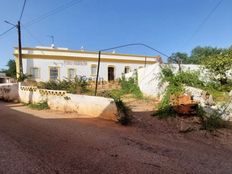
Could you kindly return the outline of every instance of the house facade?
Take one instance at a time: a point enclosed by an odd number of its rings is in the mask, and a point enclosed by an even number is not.
[[[39,81],[60,80],[68,78],[68,79],[72,79],[76,76],[84,76],[89,79],[96,80],[98,57],[98,52],[93,52],[81,50],[71,50],[64,48],[40,47],[33,48],[22,48],[23,66],[23,73],[31,76],[34,80]],[[160,56],[146,56],[125,54],[109,53],[101,53],[101,61],[99,75],[99,80],[108,81],[116,80],[121,77],[123,73],[126,73],[142,67],[151,65],[161,60]],[[17,71],[19,74],[19,68],[18,49],[15,47],[14,54],[16,62]]]

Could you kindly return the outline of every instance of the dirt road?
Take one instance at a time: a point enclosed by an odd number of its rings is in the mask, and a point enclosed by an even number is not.
[[[96,119],[78,119],[72,114],[65,114],[48,111],[34,111],[18,104],[12,104],[0,102],[0,174],[16,174],[39,173],[60,174],[65,173],[69,174],[76,173],[115,173],[119,174],[128,173],[186,173],[215,173],[232,174],[232,135],[230,131],[222,131],[213,136],[204,132],[196,133],[181,134],[174,130],[168,122],[158,120],[154,118],[147,117],[146,113],[138,112],[134,113],[136,118],[134,124],[129,127],[124,127],[112,122]]]

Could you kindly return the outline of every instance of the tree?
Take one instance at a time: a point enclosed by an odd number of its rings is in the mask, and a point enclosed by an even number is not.
[[[170,63],[174,63],[178,64],[179,68],[179,71],[181,71],[181,66],[180,66],[182,63],[187,64],[189,63],[189,58],[187,54],[186,53],[176,52],[177,53],[173,53],[168,59],[169,64]]]
[[[7,70],[3,70],[4,74],[5,72],[7,76],[14,78],[16,78],[16,65],[15,60],[12,60],[12,59],[8,61],[7,65],[8,69]]]
[[[197,46],[199,47],[194,48],[191,53],[190,60],[191,63],[196,64],[204,64],[204,62],[208,60],[212,56],[214,56],[219,54],[224,50],[222,49],[210,47],[203,47]]]
[[[204,64],[207,69],[211,72],[214,78],[214,79],[219,81],[221,85],[224,85],[228,83],[228,78],[226,72],[227,72],[232,69],[232,48],[229,49],[225,50],[224,50],[219,54],[215,54],[211,56],[206,60],[204,60]]]

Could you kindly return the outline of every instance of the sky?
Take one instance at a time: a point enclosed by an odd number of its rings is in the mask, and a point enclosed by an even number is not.
[[[31,21],[48,12],[66,4],[72,0],[27,0],[22,19],[22,47],[51,46],[51,39],[48,35],[53,35],[55,39],[55,46],[78,50],[82,47],[86,50],[91,51],[95,51],[120,45],[139,42],[144,43],[170,56],[174,52],[185,52],[189,54],[193,48],[197,46],[228,47],[232,44],[232,0],[223,0],[216,10],[207,18],[209,14],[221,0],[76,0],[76,4],[60,11],[59,12],[37,21],[33,23]],[[0,13],[0,34],[11,27],[10,25],[5,23],[4,19],[16,24],[20,15],[24,0],[1,0]],[[0,69],[5,67],[9,59],[13,59],[13,50],[17,45],[17,32],[15,28],[2,37],[0,37]],[[134,46],[116,50],[116,53],[128,53],[146,55],[159,55],[158,53],[140,46]],[[165,60],[167,58],[161,57]]]

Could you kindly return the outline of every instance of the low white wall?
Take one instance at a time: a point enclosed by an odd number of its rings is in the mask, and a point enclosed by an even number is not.
[[[12,83],[13,84],[9,83],[4,83],[6,84],[0,84],[0,100],[9,101],[17,101],[19,100],[18,89],[18,84]]]
[[[54,110],[58,110],[68,112],[75,112],[81,115],[82,115],[93,118],[94,117],[99,117],[112,120],[116,120],[117,110],[117,108],[113,99],[100,97],[81,95],[67,94],[63,97],[59,96],[48,96],[48,100],[47,101],[50,108]]]
[[[47,102],[50,109],[55,110],[67,112],[74,112],[78,113],[79,116],[89,118],[99,117],[105,119],[116,120],[117,116],[117,108],[115,103],[113,99],[108,98],[91,96],[83,95],[78,95],[66,93],[66,91],[50,90],[38,89],[34,87],[21,86],[20,85],[19,90],[20,101],[24,103],[34,103]]]
[[[158,97],[163,94],[164,91],[166,87],[166,84],[161,84],[160,76],[161,74],[161,67],[158,63],[151,66],[144,68],[138,69],[138,84],[143,94],[147,96]]]

